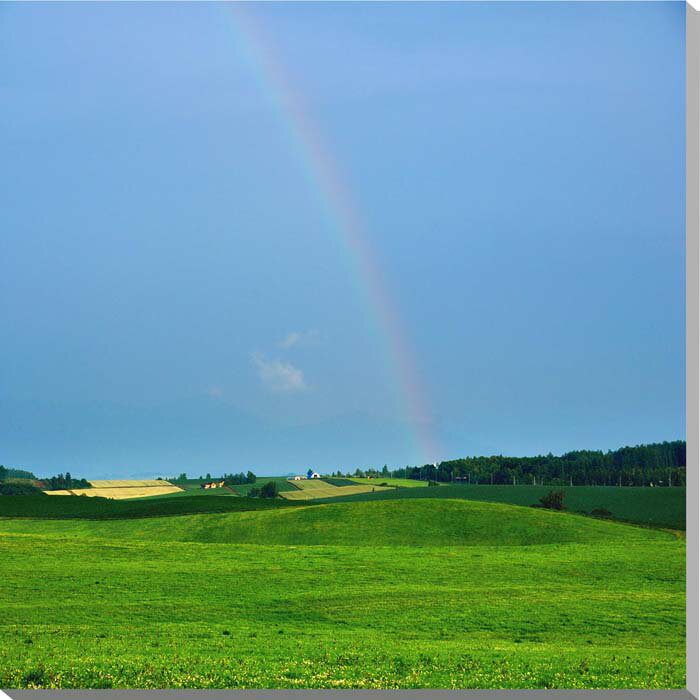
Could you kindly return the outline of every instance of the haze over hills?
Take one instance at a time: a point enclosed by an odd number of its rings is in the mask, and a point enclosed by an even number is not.
[[[154,478],[184,471],[193,474],[248,470],[267,475],[284,475],[310,465],[326,473],[387,465],[392,469],[425,463],[420,451],[414,446],[412,427],[403,422],[360,410],[310,422],[284,423],[253,415],[228,402],[205,397],[187,400],[138,405],[110,402],[77,402],[0,400],[0,436],[3,464],[46,474],[69,470],[87,478]],[[439,461],[463,455],[509,454],[514,455],[558,454],[575,449],[616,449],[620,446],[677,439],[677,435],[665,435],[654,425],[641,422],[637,431],[627,434],[599,419],[581,423],[580,441],[573,444],[556,433],[556,427],[538,425],[535,417],[523,415],[523,426],[532,425],[529,436],[524,426],[515,431],[506,419],[501,437],[494,426],[465,433],[448,421],[442,442],[444,453],[429,461]]]

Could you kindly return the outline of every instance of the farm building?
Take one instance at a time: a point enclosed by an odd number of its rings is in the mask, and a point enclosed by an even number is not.
[[[211,488],[223,488],[225,484],[225,480],[219,480],[221,481],[216,482],[218,481],[207,482],[200,484],[200,488],[208,489]]]

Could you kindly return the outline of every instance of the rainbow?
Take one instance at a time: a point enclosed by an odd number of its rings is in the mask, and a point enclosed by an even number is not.
[[[367,229],[359,208],[343,178],[339,165],[322,136],[322,132],[312,118],[292,80],[276,57],[271,43],[263,34],[259,25],[244,6],[248,3],[223,3],[224,10],[232,16],[238,49],[253,73],[262,92],[276,113],[290,145],[298,160],[310,189],[316,196],[332,228],[336,232],[353,268],[355,283],[368,308],[375,331],[384,342],[387,367],[394,380],[397,397],[411,431],[415,449],[419,450],[423,463],[431,463],[439,459],[440,452],[432,431],[433,422],[425,389],[420,384],[415,360],[402,330],[399,315],[383,280],[381,271],[370,245]]]

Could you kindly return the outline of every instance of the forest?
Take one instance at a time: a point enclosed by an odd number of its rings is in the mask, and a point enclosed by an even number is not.
[[[474,484],[509,484],[614,486],[685,486],[686,448],[685,440],[623,447],[613,451],[576,450],[557,456],[550,454],[531,457],[513,457],[500,455],[461,458],[441,462],[435,465],[428,464],[391,470],[385,465],[382,469],[357,469],[352,473],[345,474],[338,471],[333,476],[378,477],[387,477],[429,480],[440,482],[464,482]]]

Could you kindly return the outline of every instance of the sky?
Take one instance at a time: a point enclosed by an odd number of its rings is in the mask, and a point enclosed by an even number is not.
[[[248,471],[265,474],[410,465],[480,454],[533,455],[684,439],[685,4],[679,3],[1,3],[0,22],[0,463],[46,475],[66,470],[87,479]]]

